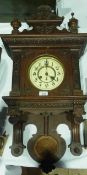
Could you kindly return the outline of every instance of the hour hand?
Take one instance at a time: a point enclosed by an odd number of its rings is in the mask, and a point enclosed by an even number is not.
[[[54,76],[50,76],[50,77],[53,81],[55,78]]]

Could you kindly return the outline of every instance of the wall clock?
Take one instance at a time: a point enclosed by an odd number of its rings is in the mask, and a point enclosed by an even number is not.
[[[81,155],[82,151],[82,147],[80,139],[80,123],[83,122],[84,106],[87,96],[82,93],[80,82],[79,63],[79,59],[83,52],[85,43],[87,40],[87,34],[77,34],[78,25],[78,21],[72,16],[69,22],[69,31],[65,30],[67,29],[60,30],[56,28],[62,24],[64,18],[58,16],[53,12],[49,6],[41,6],[37,8],[37,13],[33,14],[30,19],[27,19],[27,25],[32,26],[32,30],[24,30],[21,32],[19,32],[19,28],[21,24],[19,20],[13,20],[11,24],[13,28],[11,35],[3,35],[3,42],[6,47],[7,52],[12,57],[13,61],[13,67],[12,90],[9,97],[3,97],[4,101],[8,104],[8,112],[10,116],[9,120],[13,125],[13,140],[11,148],[11,151],[14,156],[18,156],[23,153],[23,149],[25,148],[23,144],[23,131],[24,127],[28,124],[35,124],[37,128],[37,133],[28,141],[27,146],[28,151],[32,158],[39,162],[43,164],[42,169],[46,172],[52,170],[54,162],[57,162],[64,154],[66,150],[66,143],[64,139],[56,131],[57,126],[64,123],[67,124],[71,132],[71,141],[70,145],[68,145],[72,154],[77,156]],[[47,167],[48,163],[50,168]]]
[[[30,67],[29,65],[28,72],[28,76],[32,84],[37,88],[41,90],[52,90],[59,86],[62,82],[64,78],[64,69],[63,64],[59,61],[53,56],[49,55],[41,55],[43,56],[39,56],[31,65]]]

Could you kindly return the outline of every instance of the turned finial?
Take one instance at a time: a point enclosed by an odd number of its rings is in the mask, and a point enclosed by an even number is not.
[[[78,21],[75,17],[74,19],[74,13],[72,11],[71,16],[72,16],[68,23],[69,31],[72,33],[78,33]]]
[[[11,23],[12,28],[13,26],[12,34],[16,34],[19,33],[19,29],[21,26],[21,22],[17,19],[14,18],[12,22]]]

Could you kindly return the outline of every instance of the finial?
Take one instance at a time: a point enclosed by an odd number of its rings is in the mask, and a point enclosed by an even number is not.
[[[71,13],[72,19],[74,16],[74,12]]]
[[[78,33],[78,21],[75,17],[74,19],[74,13],[72,11],[71,16],[73,17],[69,20],[68,25],[69,29],[71,33]]]
[[[13,26],[12,34],[16,34],[19,33],[19,30],[18,30],[21,26],[21,22],[17,19],[15,17],[11,23],[12,28]]]

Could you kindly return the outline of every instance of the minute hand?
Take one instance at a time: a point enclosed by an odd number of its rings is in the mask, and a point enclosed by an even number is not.
[[[53,81],[55,78],[54,76],[50,76],[50,77]]]

